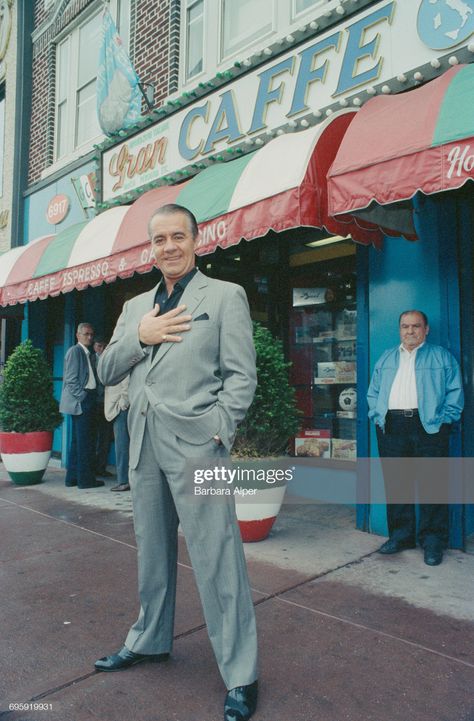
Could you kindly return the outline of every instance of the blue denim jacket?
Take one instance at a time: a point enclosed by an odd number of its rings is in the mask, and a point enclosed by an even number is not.
[[[437,433],[443,423],[450,423],[459,420],[464,404],[464,397],[459,364],[451,353],[443,347],[425,342],[417,351],[415,362],[415,371],[419,416],[422,424],[427,433]],[[384,430],[390,392],[399,364],[400,351],[398,346],[386,351],[376,363],[368,391],[369,418]]]

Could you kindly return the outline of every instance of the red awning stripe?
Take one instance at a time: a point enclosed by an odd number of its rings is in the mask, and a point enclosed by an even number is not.
[[[370,208],[374,202],[380,206],[409,200],[419,191],[428,194],[459,188],[474,177],[474,121],[470,123],[464,118],[459,127],[463,129],[464,136],[451,141],[452,134],[447,133],[442,119],[446,114],[446,102],[455,103],[461,114],[463,106],[470,113],[474,104],[474,66],[460,66],[452,68],[436,79],[419,88],[397,95],[372,98],[362,107],[342,140],[335,159],[328,173],[329,214],[336,217]],[[439,144],[442,136],[447,141]]]
[[[266,235],[269,230],[279,231],[301,227],[324,228],[334,235],[352,235],[353,239],[364,244],[380,245],[383,236],[378,228],[349,218],[336,219],[329,217],[326,176],[344,134],[356,115],[356,110],[343,110],[316,126],[302,132],[279,137],[260,150],[236,160],[211,167],[181,185],[162,187],[146,192],[133,205],[109,209],[78,229],[74,243],[64,250],[64,268],[53,262],[54,253],[41,254],[55,239],[61,241],[61,234],[29,245],[22,252],[19,266],[14,263],[3,284],[0,301],[4,305],[40,299],[83,288],[150,271],[153,266],[147,226],[153,211],[164,204],[184,202],[196,214],[200,231],[197,253],[201,255],[212,253],[217,247],[226,248],[239,243],[243,239],[250,240]],[[75,231],[72,227],[62,233],[70,239]],[[36,278],[39,262],[43,274]]]

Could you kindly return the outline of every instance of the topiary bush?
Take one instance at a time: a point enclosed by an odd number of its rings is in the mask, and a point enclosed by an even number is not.
[[[51,373],[42,351],[34,347],[30,340],[26,340],[14,349],[5,366],[3,382],[0,386],[0,426],[2,431],[24,433],[38,431],[53,431],[62,421],[57,402],[53,396],[53,387]]]
[[[256,352],[257,376],[258,382],[254,399],[245,419],[239,426],[232,453],[238,457],[264,457],[281,455],[287,451],[290,438],[298,431],[300,413],[296,405],[295,392],[288,380],[288,370],[291,364],[285,361],[281,341],[273,337],[269,330],[258,323],[254,323],[254,341]]]

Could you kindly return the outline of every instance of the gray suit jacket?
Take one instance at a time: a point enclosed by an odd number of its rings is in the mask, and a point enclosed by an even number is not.
[[[198,271],[186,287],[181,302],[187,306],[185,313],[192,315],[191,330],[184,332],[182,343],[162,343],[153,359],[151,347],[142,348],[138,336],[138,326],[143,315],[152,309],[157,287],[126,302],[110,343],[100,358],[98,372],[103,385],[115,385],[130,372],[129,394],[130,468],[137,468],[145,428],[147,411],[150,406],[175,435],[189,443],[198,445],[206,443],[217,433],[229,451],[232,445],[238,422],[242,420],[253,398],[256,385],[255,353],[248,304],[244,290],[238,285],[208,278]],[[194,320],[203,315],[208,318]]]
[[[82,412],[81,402],[87,393],[84,389],[89,377],[89,368],[86,355],[80,344],[76,344],[67,351],[64,362],[63,385],[59,409],[61,413],[73,415],[80,415]]]

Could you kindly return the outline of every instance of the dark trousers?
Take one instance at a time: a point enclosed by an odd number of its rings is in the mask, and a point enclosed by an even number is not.
[[[105,417],[103,404],[98,404],[96,412],[96,446],[95,450],[96,454],[95,467],[97,474],[103,474],[106,470],[108,455],[113,432],[112,424]]]
[[[430,484],[437,483],[437,494],[441,500],[447,499],[447,477],[443,470],[446,466],[439,463],[440,473],[436,474],[436,479],[432,477],[433,464],[424,463],[422,459],[435,458],[447,458],[449,454],[449,425],[443,424],[438,433],[428,434],[424,429],[418,416],[408,417],[401,415],[394,415],[389,412],[386,419],[385,433],[377,426],[377,435],[379,454],[382,459],[401,459],[382,462],[387,504],[387,519],[390,538],[414,544],[417,537],[416,532],[415,496],[417,487],[420,501],[419,512],[418,543],[422,546],[439,541],[445,548],[448,542],[449,520],[447,503],[431,503],[423,502],[425,498],[429,498],[434,494]]]
[[[77,482],[78,487],[86,486],[95,480],[95,450],[96,428],[96,395],[94,391],[88,391],[85,398],[81,403],[82,413],[76,416],[72,416],[72,436],[68,459],[66,477],[65,481],[66,485],[73,485]]]
[[[116,467],[117,479],[117,484],[129,484],[129,447],[130,441],[128,429],[128,409],[126,410],[121,410],[115,418],[113,422],[113,426],[115,442]]]

